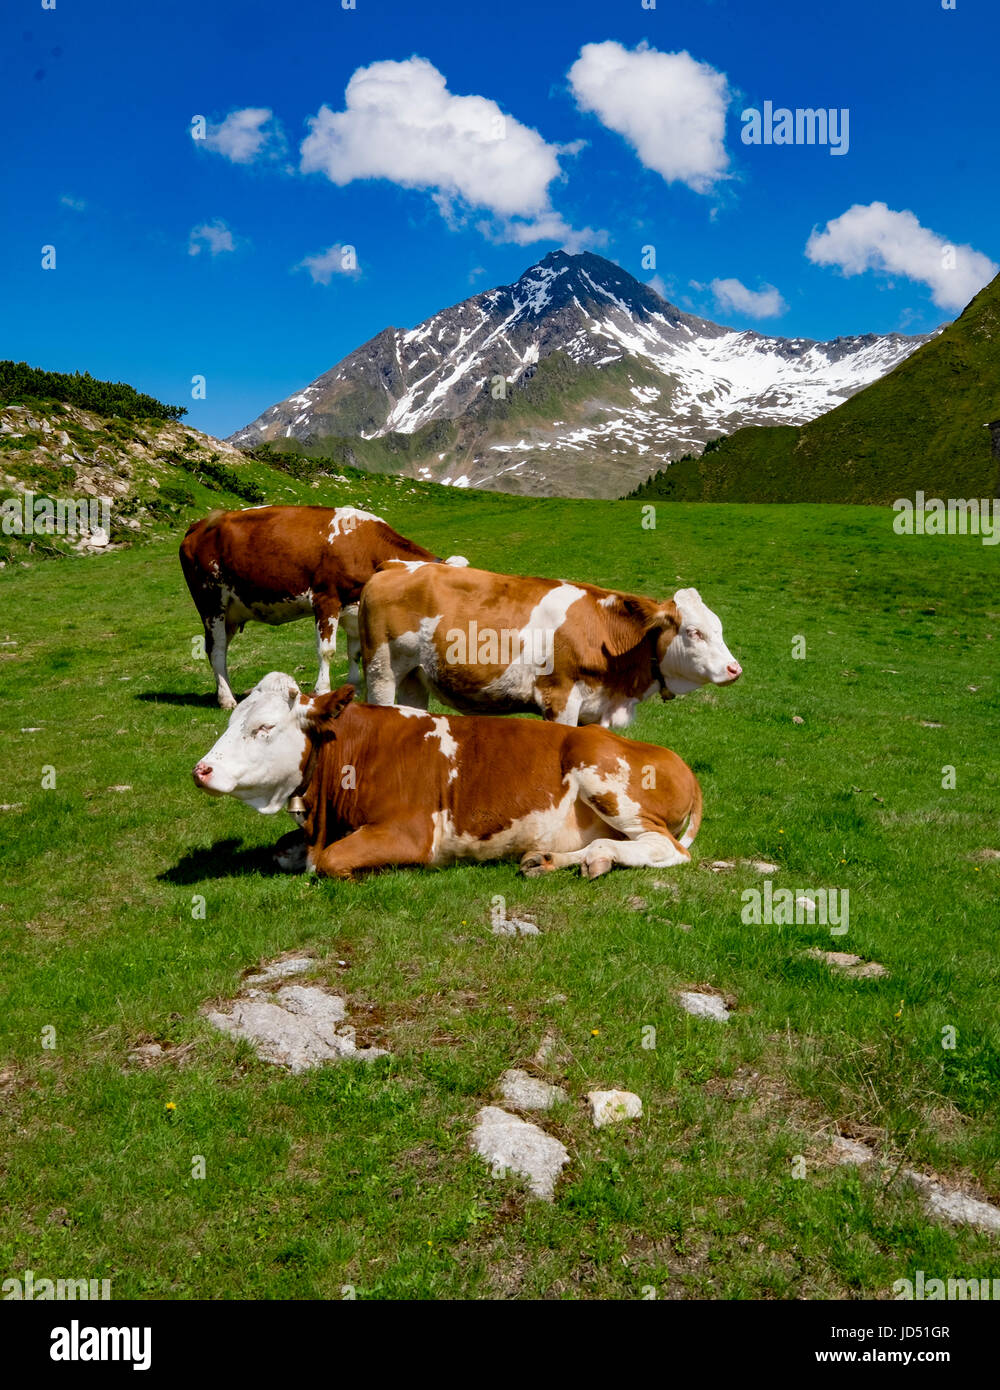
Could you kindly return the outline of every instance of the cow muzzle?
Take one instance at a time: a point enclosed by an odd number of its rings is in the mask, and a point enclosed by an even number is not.
[[[192,774],[195,785],[211,794],[220,795],[217,790],[209,785],[213,772],[212,765],[202,760],[194,768]]]

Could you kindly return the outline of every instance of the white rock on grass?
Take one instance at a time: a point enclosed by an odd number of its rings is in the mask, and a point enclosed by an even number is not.
[[[473,1149],[490,1164],[495,1177],[502,1177],[511,1172],[525,1178],[533,1195],[548,1202],[554,1199],[555,1185],[570,1156],[564,1145],[537,1126],[494,1106],[486,1106],[478,1112],[470,1142]]]
[[[901,1176],[921,1193],[928,1214],[958,1224],[970,1225],[981,1231],[996,1233],[1000,1232],[1000,1209],[992,1204],[968,1196],[956,1188],[948,1187],[910,1169],[906,1169]]]
[[[630,1092],[618,1090],[596,1090],[587,1093],[587,1100],[590,1107],[594,1127],[600,1129],[606,1125],[640,1117],[643,1112],[642,1102],[639,1096]]]
[[[718,1021],[728,1021],[731,1014],[723,999],[717,996],[698,992],[686,991],[678,994],[678,1001],[683,1009],[694,1016],[709,1018]]]
[[[568,1099],[568,1095],[561,1087],[550,1084],[520,1069],[509,1069],[502,1074],[499,1083],[499,1089],[505,1102],[517,1110],[549,1110],[554,1104]]]
[[[825,951],[814,946],[803,953],[810,958],[822,961],[840,973],[862,979],[887,977],[890,972],[878,962],[866,961],[858,955],[850,953]]]
[[[492,924],[492,931],[494,935],[511,937],[516,936],[536,936],[540,934],[537,924],[528,918],[505,917],[495,919]]]
[[[353,1028],[344,1025],[346,1014],[344,1000],[319,988],[293,985],[282,988],[275,994],[263,994],[256,990],[231,1002],[231,1012],[210,1011],[206,1016],[216,1028],[233,1036],[246,1039],[262,1059],[288,1068],[295,1074],[326,1062],[350,1058],[369,1061],[388,1054],[384,1048],[356,1048]]]
[[[861,1166],[873,1160],[875,1156],[874,1152],[864,1143],[841,1136],[834,1136],[831,1146],[836,1156],[838,1164],[845,1165]]]
[[[246,986],[254,986],[268,983],[304,972],[314,967],[315,961],[311,958],[299,957],[275,961],[268,965],[261,971],[247,977],[244,982]]]

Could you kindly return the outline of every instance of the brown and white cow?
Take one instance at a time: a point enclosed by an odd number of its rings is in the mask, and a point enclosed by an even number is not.
[[[335,652],[339,621],[347,632],[350,679],[358,681],[357,603],[364,585],[383,561],[394,559],[440,562],[440,558],[396,532],[381,517],[352,507],[266,506],[237,511],[217,512],[190,527],[180,548],[181,567],[205,629],[206,652],[216,676],[219,705],[229,709],[236,707],[227,672],[227,650],[232,636],[251,620],[277,625],[312,614],[315,619],[319,662],[316,692],[330,691],[329,663]],[[451,563],[465,564],[461,557],[452,557]]]
[[[411,563],[398,566],[389,562],[366,586],[359,609],[359,632],[369,701],[381,705],[399,703],[426,708],[429,692],[451,707],[466,712],[539,712],[548,720],[572,725],[596,723],[615,729],[630,724],[637,704],[659,693],[665,700],[707,684],[731,685],[743,669],[724,642],[721,622],[693,588],[678,590],[671,599],[659,601],[579,583]]]
[[[263,813],[271,815],[299,797],[308,867],[319,874],[344,878],[356,871],[398,865],[445,865],[461,860],[519,859],[523,873],[534,874],[579,863],[583,876],[594,878],[616,866],[664,868],[685,863],[701,820],[701,791],[692,770],[672,751],[620,737],[601,728],[571,728],[535,721],[435,716],[412,709],[355,704],[350,685],[326,695],[304,696],[291,676],[271,672],[232,713],[227,730],[192,771],[196,785],[211,793],[232,795]]]

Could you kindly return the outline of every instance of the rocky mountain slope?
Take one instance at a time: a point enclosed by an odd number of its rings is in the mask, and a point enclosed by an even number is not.
[[[732,330],[680,310],[613,263],[592,253],[575,254],[551,252],[511,285],[491,289],[442,311],[410,331],[387,328],[292,397],[273,406],[230,439],[238,447],[272,446],[320,454],[356,440],[357,460],[367,466],[447,483],[525,493],[618,496],[662,466],[718,437],[750,424],[801,424],[829,410],[889,371],[927,340],[927,336],[863,335],[824,343]]]

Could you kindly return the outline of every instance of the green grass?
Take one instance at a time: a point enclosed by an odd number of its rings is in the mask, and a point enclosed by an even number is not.
[[[750,871],[617,871],[592,884],[569,872],[524,882],[511,864],[396,871],[346,884],[267,873],[267,847],[292,824],[195,791],[189,770],[223,729],[207,665],[190,654],[198,627],[171,543],[2,571],[0,801],[24,808],[0,813],[0,1117],[5,1198],[0,1216],[0,1271],[42,1277],[111,1277],[114,1297],[340,1297],[348,1284],[363,1298],[638,1298],[652,1284],[660,1297],[773,1298],[888,1296],[895,1278],[995,1275],[995,1241],[926,1219],[915,1193],[828,1163],[828,1137],[838,1129],[869,1139],[888,1159],[947,1175],[997,1199],[1000,978],[996,942],[999,864],[970,857],[998,841],[997,662],[1000,620],[994,553],[975,538],[896,537],[883,509],[672,505],[645,531],[639,505],[472,496],[372,479],[354,494],[416,540],[486,567],[580,577],[658,596],[693,582],[720,615],[747,675],[736,687],[643,707],[630,735],[671,745],[697,769],[707,804],[695,860],[760,856],[782,865],[774,886],[849,888],[851,932],[833,941],[821,926],[743,926],[740,891],[762,881]],[[392,1059],[289,1076],[211,1029],[198,1014],[203,1002],[232,997],[246,968],[288,950],[316,955],[315,978],[346,994],[360,1040],[390,1047]],[[508,1066],[529,1066],[546,1031],[558,1039],[542,1075],[570,1091],[570,1103],[541,1122],[573,1155],[553,1206],[529,1200],[517,1180],[496,1181],[466,1146],[474,1116]],[[312,681],[315,643],[306,622],[274,630],[252,625],[232,646],[234,687],[242,692],[272,668]],[[626,1087],[644,1099],[642,1120],[594,1132],[580,1100],[593,1087]],[[854,951],[889,968],[889,980],[842,979],[800,953],[810,945]],[[729,1024],[690,1019],[674,1005],[674,990],[701,984],[735,997]],[[488,917],[494,894],[536,916],[543,934],[531,940],[492,937]],[[144,1070],[128,1060],[131,1047],[153,1038],[169,1045],[167,1063]],[[943,766],[955,765],[957,788],[941,790]],[[939,1045],[946,1025],[958,1029],[954,1052]],[[806,660],[791,659],[795,636],[806,637]],[[191,1178],[193,1156],[205,1157],[206,1179]]]

